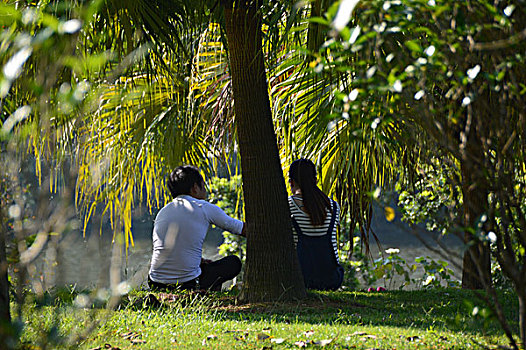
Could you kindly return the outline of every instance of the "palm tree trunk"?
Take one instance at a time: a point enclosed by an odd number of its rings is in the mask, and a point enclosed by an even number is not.
[[[244,286],[241,299],[245,301],[268,301],[296,299],[305,297],[305,291],[297,257],[293,244],[292,233],[285,183],[280,162],[270,106],[262,46],[260,13],[258,13],[259,1],[244,1],[224,1],[225,26],[230,58],[230,72],[232,81],[237,130],[240,151],[247,227],[247,249]]]
[[[309,23],[308,37],[307,40],[307,48],[311,51],[318,50],[322,43],[323,38],[321,33],[322,29],[321,25],[313,21]],[[322,12],[322,6],[325,0],[316,0],[311,3],[311,13],[310,17],[312,18],[317,17],[321,17],[324,12]]]

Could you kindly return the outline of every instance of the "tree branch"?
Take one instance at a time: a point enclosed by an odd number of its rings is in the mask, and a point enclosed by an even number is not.
[[[481,43],[477,43],[471,40],[470,41],[470,50],[482,51],[489,50],[487,51],[494,50],[498,50],[502,49],[507,48],[518,43],[526,38],[526,28],[521,31],[521,32],[506,39],[499,40],[490,42]]]

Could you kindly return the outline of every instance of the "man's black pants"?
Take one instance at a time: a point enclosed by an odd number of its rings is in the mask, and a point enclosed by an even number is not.
[[[200,276],[192,280],[179,284],[166,284],[155,282],[148,277],[148,285],[152,291],[168,291],[201,289],[219,291],[221,290],[222,283],[232,279],[238,275],[242,268],[241,260],[236,256],[228,256],[219,260],[211,262],[205,262],[200,265],[202,271]]]

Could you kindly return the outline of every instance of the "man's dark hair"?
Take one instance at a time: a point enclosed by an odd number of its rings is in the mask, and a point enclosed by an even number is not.
[[[199,171],[195,166],[187,165],[176,167],[172,172],[169,177],[167,184],[173,198],[183,194],[190,194],[190,191],[194,184],[198,184],[201,188],[204,182],[204,180]]]

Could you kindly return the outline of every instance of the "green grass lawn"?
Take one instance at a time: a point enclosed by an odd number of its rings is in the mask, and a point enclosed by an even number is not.
[[[397,291],[378,293],[356,292],[312,292],[306,300],[293,303],[269,303],[237,305],[234,296],[222,293],[208,295],[188,294],[171,295],[155,294],[158,299],[169,297],[159,305],[151,306],[146,303],[147,292],[133,292],[125,298],[117,310],[111,311],[103,309],[74,307],[74,303],[56,300],[46,305],[29,304],[25,309],[22,348],[40,348],[46,343],[49,348],[70,348],[93,349],[169,349],[173,348],[196,349],[296,349],[300,348],[375,349],[459,349],[480,348],[480,343],[492,349],[508,343],[497,323],[490,318],[481,316],[483,307],[472,292],[455,289],[420,291]],[[517,302],[512,292],[501,292],[506,314],[512,322],[512,328],[517,329]],[[477,304],[481,312],[473,317],[473,307]],[[82,336],[76,340],[71,339],[76,335]]]

